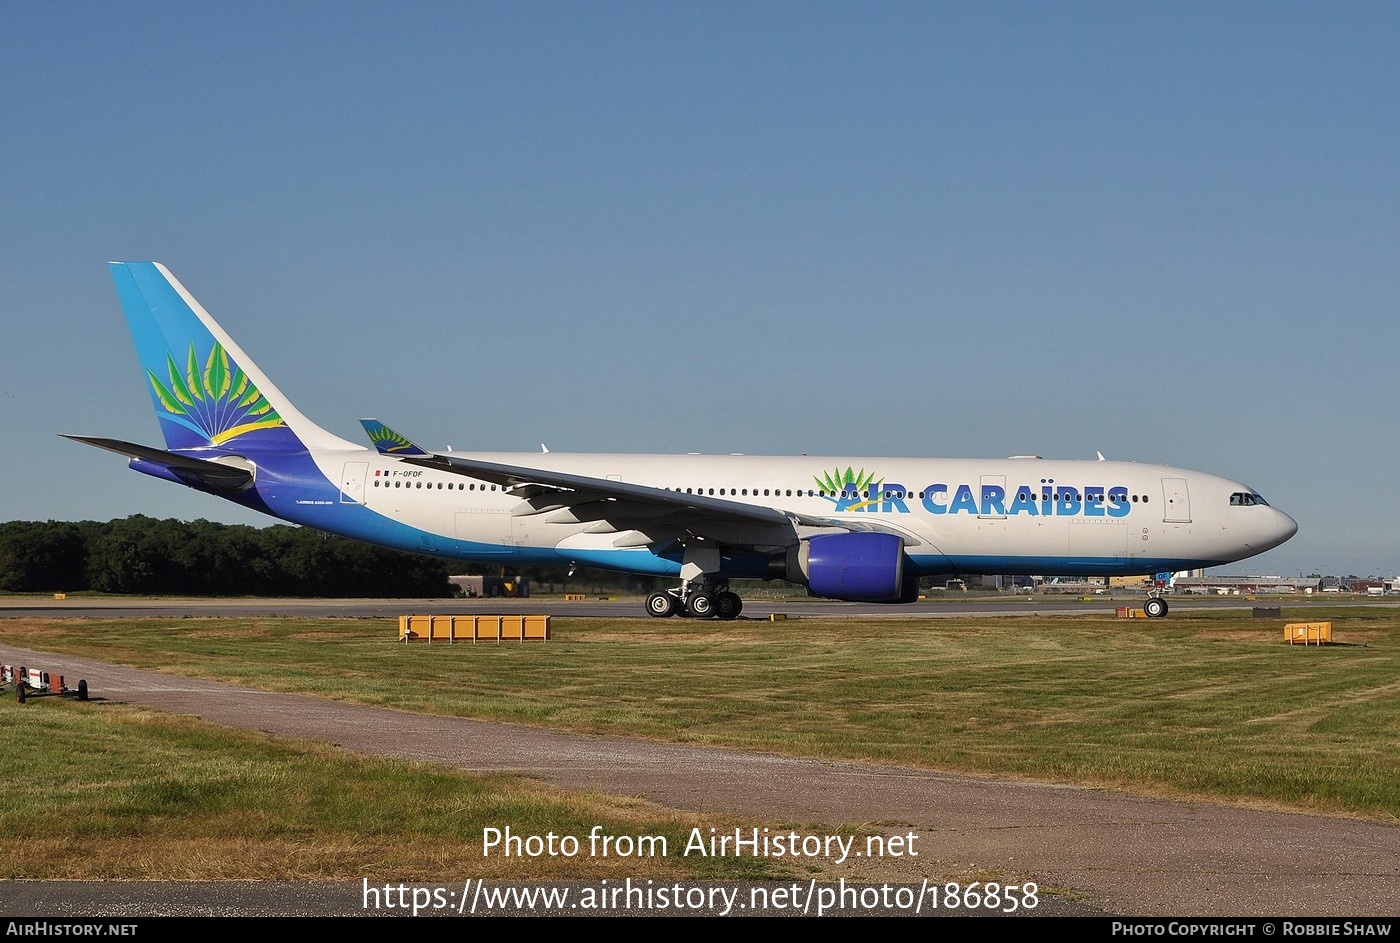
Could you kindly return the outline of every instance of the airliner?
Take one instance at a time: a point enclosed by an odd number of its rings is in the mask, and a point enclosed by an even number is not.
[[[1279,546],[1297,532],[1296,522],[1239,481],[1169,466],[1102,460],[1050,460],[1028,455],[996,460],[830,456],[660,455],[466,452],[426,450],[376,418],[361,420],[369,446],[342,439],[305,418],[163,264],[115,261],[109,264],[165,442],[164,449],[93,436],[67,437],[124,455],[134,469],[300,525],[406,551],[485,564],[587,566],[674,579],[677,585],[647,596],[645,610],[654,617],[736,618],[744,603],[728,584],[731,579],[780,579],[803,585],[814,596],[851,601],[906,604],[918,599],[920,577],[954,578],[970,574],[1114,576],[1186,570],[1231,563]],[[1152,594],[1143,607],[1152,618],[1166,615],[1167,600]]]

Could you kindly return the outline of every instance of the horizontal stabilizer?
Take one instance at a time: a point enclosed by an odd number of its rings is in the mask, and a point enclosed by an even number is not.
[[[252,484],[254,476],[251,468],[195,458],[119,440],[90,436],[64,435],[63,437],[117,453],[130,459],[133,467],[158,477],[170,477],[186,484],[233,492],[244,490]],[[244,461],[233,457],[232,461]]]

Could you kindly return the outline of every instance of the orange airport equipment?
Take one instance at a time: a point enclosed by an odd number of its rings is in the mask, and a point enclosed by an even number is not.
[[[1284,638],[1290,644],[1329,644],[1332,640],[1332,623],[1328,622],[1296,623],[1290,623],[1284,626]]]
[[[1145,611],[1139,608],[1118,607],[1116,611],[1117,618],[1147,618]]]
[[[551,615],[400,615],[399,620],[399,639],[404,642],[444,642],[452,645],[457,642],[502,641],[549,641],[551,628]]]

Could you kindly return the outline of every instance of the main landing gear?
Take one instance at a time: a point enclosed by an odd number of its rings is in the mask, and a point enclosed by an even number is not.
[[[651,617],[664,618],[676,615],[705,619],[714,618],[729,620],[736,619],[742,610],[742,598],[737,594],[729,591],[727,583],[713,583],[696,582],[684,584],[679,588],[651,593],[646,600],[646,610]]]

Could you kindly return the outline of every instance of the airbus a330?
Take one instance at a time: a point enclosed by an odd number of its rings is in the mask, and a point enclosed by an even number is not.
[[[1296,533],[1297,523],[1242,482],[1168,466],[1104,460],[1047,460],[1029,455],[997,460],[917,458],[458,452],[425,450],[377,420],[361,420],[372,448],[338,437],[305,418],[164,266],[150,262],[112,262],[110,266],[165,441],[164,449],[93,436],[69,437],[125,455],[135,470],[226,499],[283,520],[401,550],[482,563],[589,566],[676,579],[676,585],[646,598],[650,615],[734,618],[743,607],[730,579],[781,579],[804,585],[812,595],[841,600],[898,603],[917,599],[920,577],[977,574],[1114,576],[1185,570],[1231,563],[1278,546]],[[1152,617],[1166,614],[1166,600],[1153,596],[1144,607]]]

